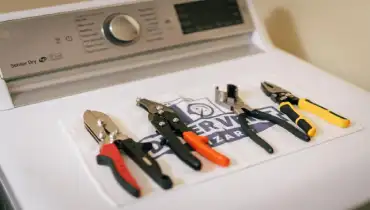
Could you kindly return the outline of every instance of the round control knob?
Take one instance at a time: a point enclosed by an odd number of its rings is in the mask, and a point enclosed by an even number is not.
[[[103,29],[105,35],[107,39],[108,39],[115,44],[126,44],[130,43],[134,41],[139,37],[140,33],[140,26],[138,22],[133,18],[130,16],[122,14],[116,14],[107,18],[104,24]]]

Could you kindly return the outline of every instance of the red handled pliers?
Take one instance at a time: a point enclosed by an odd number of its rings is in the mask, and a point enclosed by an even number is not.
[[[170,189],[173,185],[172,181],[169,176],[163,174],[159,165],[148,153],[152,149],[152,145],[149,143],[138,143],[126,135],[120,132],[118,128],[110,118],[110,117],[101,112],[88,110],[83,115],[85,126],[88,131],[101,146],[99,153],[96,158],[99,165],[104,165],[108,166],[112,169],[114,176],[117,181],[127,192],[136,197],[140,197],[140,188],[135,178],[131,174],[126,165],[122,157],[122,153],[129,157],[150,177],[159,185],[164,189]]]

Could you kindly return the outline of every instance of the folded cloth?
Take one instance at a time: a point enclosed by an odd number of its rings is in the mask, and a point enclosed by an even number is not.
[[[297,138],[282,128],[265,121],[251,118],[249,122],[263,139],[270,143],[276,152],[270,155],[244,135],[237,120],[236,115],[214,103],[213,92],[209,91],[187,90],[178,95],[164,94],[148,97],[148,99],[165,104],[176,110],[182,120],[198,134],[209,138],[209,143],[213,148],[231,159],[231,165],[226,168],[219,167],[198,154],[194,153],[203,163],[202,171],[194,171],[175,156],[168,147],[160,145],[161,136],[156,133],[154,128],[148,120],[148,113],[135,105],[133,101],[128,102],[123,100],[111,104],[107,104],[104,108],[91,106],[85,108],[103,112],[109,115],[122,131],[138,142],[150,142],[154,145],[150,153],[158,162],[164,173],[170,176],[174,183],[174,188],[166,191],[161,188],[154,182],[130,159],[123,155],[129,169],[136,179],[142,190],[142,197],[138,199],[131,196],[116,182],[109,167],[101,166],[96,163],[96,156],[99,150],[98,144],[85,129],[82,116],[65,116],[61,121],[61,125],[71,141],[75,145],[84,167],[90,178],[104,198],[113,205],[121,207],[138,202],[143,199],[162,195],[185,186],[189,186],[259,164],[272,159],[305,149],[342,136],[361,130],[361,126],[352,121],[351,127],[344,129],[331,125],[316,116],[307,113],[303,114],[314,122],[318,130],[316,136],[308,143]],[[276,105],[257,88],[243,89],[248,94],[243,96],[244,92],[240,92],[240,96],[251,106],[291,122],[288,118],[277,110]]]

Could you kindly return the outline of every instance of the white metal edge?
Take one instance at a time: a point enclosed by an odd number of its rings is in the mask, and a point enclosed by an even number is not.
[[[0,79],[0,111],[3,110],[7,110],[15,108],[11,98],[6,82],[2,79]]]
[[[276,48],[268,34],[264,25],[258,15],[254,2],[256,0],[246,0],[255,28],[255,32],[253,34],[252,38],[252,42],[262,49],[266,52],[275,50]]]
[[[123,4],[127,4],[142,1],[151,1],[149,0],[107,0],[103,1],[99,0],[94,0],[90,1],[85,1],[76,3],[72,3],[46,7],[38,8],[27,10],[16,11],[7,13],[0,14],[0,22],[4,21],[13,20],[38,16],[48,15],[52,14],[61,13],[80,10],[100,8],[101,7],[107,6],[111,6]]]

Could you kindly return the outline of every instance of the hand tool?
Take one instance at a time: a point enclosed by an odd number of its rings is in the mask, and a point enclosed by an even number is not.
[[[118,128],[108,115],[101,112],[88,110],[83,115],[85,127],[98,143],[101,144],[100,152],[97,156],[97,163],[100,165],[105,165],[110,167],[114,174],[115,178],[122,187],[132,195],[136,197],[140,197],[140,188],[135,179],[131,174],[124,162],[121,153],[125,154],[129,157],[150,177],[159,185],[164,189],[170,189],[173,185],[172,180],[167,175],[163,174],[159,165],[148,153],[152,149],[152,145],[149,143],[138,143],[126,135],[120,132]]]
[[[314,136],[316,132],[316,129],[312,122],[299,113],[292,105],[295,105],[302,109],[310,112],[322,118],[328,122],[337,126],[344,128],[350,126],[350,120],[335,113],[307,99],[297,97],[290,92],[274,84],[265,81],[261,83],[261,88],[263,92],[275,102],[279,104],[280,111],[284,113],[310,136]]]
[[[190,147],[203,156],[214,163],[224,167],[228,166],[230,162],[229,158],[221,154],[208,145],[208,138],[203,136],[199,136],[194,132],[186,125],[182,122],[176,112],[171,108],[162,104],[146,99],[138,99],[137,104],[144,109],[149,112],[149,119],[156,129],[158,133],[164,137],[165,141],[163,144],[167,144],[172,151],[183,161],[191,167],[196,170],[201,170],[201,162],[197,158],[192,155],[190,151],[186,146],[182,144],[178,136],[183,136],[184,141],[188,143]]]
[[[274,152],[273,148],[264,140],[258,136],[253,128],[249,124],[246,117],[253,117],[258,119],[270,121],[271,123],[276,124],[280,126],[288,131],[297,137],[305,141],[309,141],[310,137],[289,123],[277,117],[250,107],[238,96],[238,87],[232,84],[228,84],[226,92],[219,90],[219,86],[215,88],[215,100],[217,104],[232,111],[238,115],[238,120],[240,124],[243,131],[257,144],[264,149],[270,154]]]

